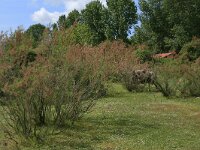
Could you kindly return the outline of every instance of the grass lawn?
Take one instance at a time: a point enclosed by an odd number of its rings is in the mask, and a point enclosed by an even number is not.
[[[70,149],[101,150],[174,150],[200,150],[200,98],[180,99],[166,99],[159,93],[130,93],[125,90],[119,85],[115,85],[115,96],[101,99],[98,101],[96,106],[78,122],[76,123],[74,127],[68,127],[55,131],[54,134],[48,137],[43,145],[27,148],[27,150],[39,149],[44,150],[66,150]],[[4,140],[0,129],[0,141]]]

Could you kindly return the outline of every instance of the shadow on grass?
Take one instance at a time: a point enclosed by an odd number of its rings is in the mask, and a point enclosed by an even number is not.
[[[101,144],[102,142],[106,143],[105,142],[109,141],[111,137],[115,139],[116,138],[134,138],[134,136],[142,135],[156,130],[159,129],[159,125],[146,123],[136,116],[127,116],[125,117],[95,117],[91,117],[83,119],[80,122],[76,123],[74,127],[71,127],[66,130],[64,130],[57,136],[53,136],[52,140],[51,138],[51,143],[54,145],[59,145],[63,147],[67,146],[71,149],[85,149],[89,150],[91,149],[95,149],[97,145]]]

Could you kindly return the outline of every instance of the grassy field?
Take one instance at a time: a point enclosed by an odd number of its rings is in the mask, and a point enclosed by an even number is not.
[[[65,127],[56,131],[45,140],[44,144],[37,146],[33,146],[24,149],[31,150],[35,149],[48,150],[66,150],[70,149],[93,150],[174,150],[200,150],[200,98],[182,99],[166,99],[159,93],[130,93],[125,90],[119,85],[115,85],[114,96],[106,98],[100,99],[95,107],[82,119],[76,123],[74,127]],[[2,130],[0,130],[0,140],[2,145],[3,138]]]

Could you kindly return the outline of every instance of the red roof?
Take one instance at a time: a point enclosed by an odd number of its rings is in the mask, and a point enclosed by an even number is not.
[[[176,52],[174,50],[173,52],[165,53],[157,54],[152,57],[156,58],[167,58],[167,57],[176,55]]]

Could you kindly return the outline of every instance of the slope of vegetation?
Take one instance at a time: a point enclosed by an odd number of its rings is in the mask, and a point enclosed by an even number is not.
[[[172,99],[170,100],[165,98],[159,93],[130,93],[123,89],[122,86],[117,84],[114,91],[117,95],[115,97],[111,97],[100,99],[95,107],[83,118],[72,127],[55,130],[54,133],[45,133],[50,135],[41,146],[34,145],[25,149],[53,149],[57,150],[62,149],[135,149],[142,150],[161,149],[165,150],[178,149],[187,150],[189,149],[198,150],[200,146],[199,138],[200,126],[200,102],[198,98],[182,99]],[[2,137],[2,130],[1,133],[1,141],[5,142]]]

